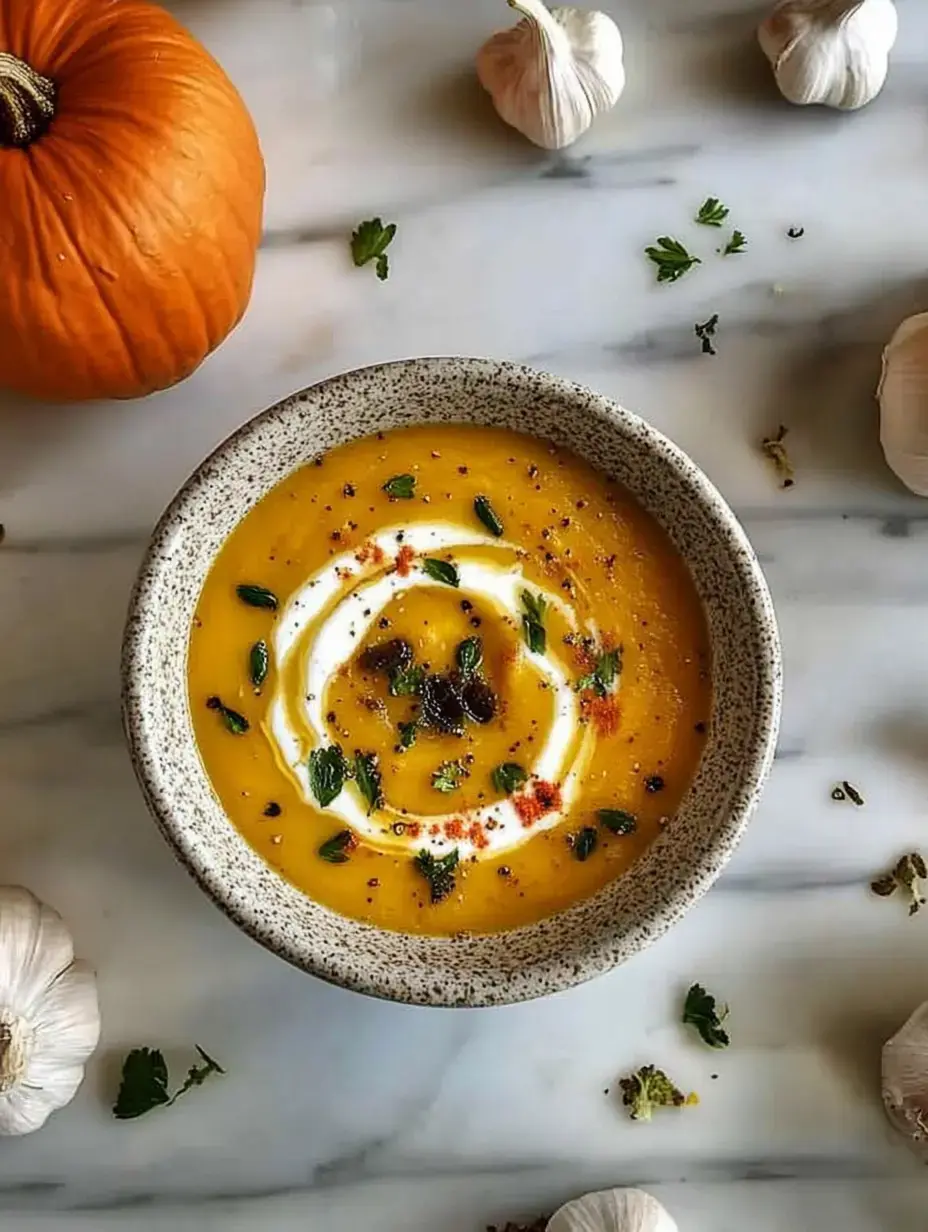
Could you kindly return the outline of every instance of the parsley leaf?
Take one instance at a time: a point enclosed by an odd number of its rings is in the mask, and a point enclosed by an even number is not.
[[[117,1119],[134,1119],[159,1106],[169,1106],[194,1086],[200,1085],[213,1073],[225,1073],[224,1069],[201,1048],[195,1044],[197,1052],[204,1062],[202,1066],[191,1066],[184,1082],[172,1096],[168,1094],[168,1070],[162,1053],[159,1049],[139,1048],[131,1050],[124,1061],[119,1090],[112,1112]]]
[[[599,696],[604,697],[610,692],[621,669],[621,647],[600,654],[593,672],[580,678],[577,682],[576,689],[580,692],[593,689]]]
[[[742,232],[735,229],[730,240],[722,251],[722,256],[727,255],[738,254],[744,252],[746,248],[746,239]]]
[[[470,776],[469,772],[460,761],[444,761],[432,774],[431,784],[434,789],[445,794],[452,792],[458,788],[462,779]]]
[[[414,858],[414,864],[417,870],[429,882],[431,903],[437,904],[453,892],[455,887],[455,870],[458,864],[459,856],[457,847],[444,856],[436,858],[430,851],[424,849]]]
[[[320,858],[329,863],[336,864],[346,863],[349,858],[349,854],[357,845],[357,841],[351,830],[346,829],[339,832],[323,843],[318,849],[318,854]]]
[[[267,644],[263,639],[253,645],[249,654],[249,677],[253,686],[258,689],[267,679],[269,665],[269,649]]]
[[[375,262],[377,277],[381,280],[386,280],[389,272],[388,258],[385,251],[392,241],[396,232],[396,224],[391,223],[384,227],[381,219],[377,217],[360,223],[351,238],[351,252],[355,266],[360,267],[372,261]]]
[[[409,749],[416,741],[418,729],[418,721],[414,719],[410,721],[398,723],[399,740],[398,744],[400,749],[405,750]]]
[[[695,219],[697,223],[708,226],[721,227],[722,223],[729,214],[729,209],[716,198],[709,197],[701,206]]]
[[[251,584],[241,584],[236,587],[236,594],[241,601],[249,606],[271,610],[276,610],[278,606],[278,600],[275,594],[263,586]]]
[[[711,339],[715,336],[716,330],[719,320],[719,314],[713,314],[707,321],[701,324],[695,324],[694,329],[695,334],[702,344],[702,353],[712,355],[717,353],[712,343]]]
[[[422,569],[431,579],[453,587],[458,587],[460,583],[459,572],[453,563],[433,558],[425,558],[422,562]]]
[[[391,672],[389,680],[389,692],[391,696],[403,696],[414,695],[418,693],[425,675],[422,665],[413,665],[406,668],[398,668]]]
[[[404,499],[413,499],[416,482],[416,476],[409,474],[399,474],[386,481],[382,486],[382,490],[393,500]]]
[[[210,696],[206,702],[207,708],[219,713],[228,731],[236,735],[245,735],[250,729],[250,723],[244,716],[224,704],[218,696]]]
[[[581,862],[585,862],[597,847],[598,835],[596,829],[592,827],[584,827],[575,835],[571,836],[571,847],[574,857]]]
[[[705,1043],[714,1048],[723,1048],[729,1046],[730,1038],[722,1025],[728,1013],[727,1007],[723,1007],[720,1013],[717,1007],[716,998],[708,993],[700,984],[696,983],[690,987],[685,1000],[682,1019],[683,1023],[694,1026]]]
[[[544,622],[547,606],[545,599],[540,595],[533,595],[529,590],[522,590],[521,599],[524,610],[522,621],[525,640],[530,651],[537,654],[544,654],[546,649],[546,634]]]
[[[502,536],[504,529],[502,522],[492,507],[487,497],[479,494],[474,501],[474,510],[478,518],[487,529],[496,537]]]
[[[354,762],[354,777],[362,796],[368,805],[367,814],[369,816],[383,805],[384,800],[381,775],[378,758],[375,753],[358,751],[355,755]]]
[[[475,636],[466,639],[459,644],[456,650],[456,662],[461,673],[466,676],[471,674],[480,669],[483,661],[482,638]]]
[[[631,1120],[650,1120],[655,1107],[677,1107],[698,1103],[698,1098],[695,1094],[685,1095],[668,1077],[664,1072],[651,1065],[645,1065],[627,1078],[620,1079],[620,1084],[623,1094],[623,1102],[629,1109]]]
[[[508,795],[511,794],[527,781],[528,775],[525,769],[520,764],[509,762],[497,766],[492,772],[491,777],[493,785],[496,790]]]
[[[598,821],[614,834],[619,835],[625,835],[635,832],[637,828],[637,819],[634,815],[623,810],[613,809],[598,809],[597,814]]]
[[[309,774],[311,790],[321,808],[327,807],[340,793],[348,774],[348,768],[340,746],[332,745],[325,748],[312,749],[309,759]]]
[[[695,265],[701,263],[701,259],[690,254],[680,242],[668,235],[657,238],[656,245],[645,248],[646,255],[657,267],[657,282],[675,282]]]

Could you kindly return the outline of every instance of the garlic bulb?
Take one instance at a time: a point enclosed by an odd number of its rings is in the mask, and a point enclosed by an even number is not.
[[[495,34],[479,51],[476,64],[478,77],[502,118],[542,148],[557,149],[573,143],[592,123],[596,116],[614,107],[624,88],[623,43],[618,27],[606,14],[572,7],[557,7],[549,10],[541,0],[507,0],[525,17],[514,28]]]
[[[773,68],[778,87],[787,100],[797,105],[818,104],[849,110],[860,108],[873,99],[883,87],[888,71],[888,57],[897,37],[898,21],[893,0],[782,0],[758,29],[759,42]]]
[[[928,1001],[917,1009],[902,1027],[886,1044],[883,1049],[882,1076],[883,1101],[888,1115],[895,1128],[907,1137],[911,1145],[928,1161]]]
[[[0,1135],[21,1135],[40,1128],[52,1112],[71,1101],[83,1077],[85,1062],[96,1046],[101,1028],[94,974],[74,960],[71,936],[60,916],[22,887],[0,887]]]
[[[881,442],[888,465],[909,489],[921,496],[928,496],[928,312],[909,317],[899,326],[883,353],[882,375],[877,393],[881,411]]]
[[[677,1232],[677,1225],[666,1210],[654,1197],[638,1189],[611,1189],[590,1194],[565,1204],[552,1217],[545,1232]]]

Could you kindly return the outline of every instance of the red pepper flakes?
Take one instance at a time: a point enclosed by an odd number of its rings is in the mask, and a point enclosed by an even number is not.
[[[441,827],[436,823],[429,825],[429,835],[434,837],[439,835],[441,831]]]
[[[529,828],[548,813],[560,810],[562,800],[560,785],[533,778],[524,793],[512,797],[512,802],[524,828]]]
[[[343,851],[346,853],[350,853],[357,849],[359,845],[359,841],[356,835],[351,831],[348,838],[344,841]]]
[[[613,734],[617,731],[619,724],[619,708],[616,699],[612,696],[600,697],[591,690],[587,690],[581,696],[581,714],[583,718],[592,721],[598,734],[602,736],[608,736]]]
[[[414,822],[406,822],[405,834],[414,839],[419,837],[421,832],[421,827],[420,823]]]
[[[468,838],[475,848],[480,849],[486,848],[489,844],[489,840],[485,832],[483,824],[479,820],[470,824],[467,835]]]
[[[367,540],[359,549],[355,554],[355,560],[360,564],[366,564],[370,561],[377,565],[382,564],[385,558],[385,554],[380,545]]]
[[[411,570],[411,564],[415,555],[414,550],[408,545],[403,545],[400,549],[395,558],[395,562],[396,572],[402,577],[408,576]]]
[[[336,569],[336,574],[339,580],[343,582],[347,581],[353,577],[354,575],[353,571],[347,568],[342,568],[340,567]]]
[[[444,824],[443,828],[445,836],[451,839],[462,840],[465,834],[463,822],[459,819],[454,819]]]

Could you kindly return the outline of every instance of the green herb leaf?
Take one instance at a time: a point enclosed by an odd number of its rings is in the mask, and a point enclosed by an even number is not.
[[[746,248],[746,238],[738,229],[734,230],[731,238],[726,245],[722,252],[722,256],[742,253]]]
[[[362,796],[368,805],[367,814],[369,816],[383,805],[384,800],[381,775],[378,758],[375,753],[356,752],[354,762],[354,773],[355,779]]]
[[[596,829],[592,827],[583,827],[573,838],[572,849],[574,857],[581,862],[585,862],[597,847],[598,835]]]
[[[232,734],[242,735],[250,731],[250,723],[245,717],[235,710],[228,707],[216,696],[212,696],[206,700],[206,707],[219,713],[226,727]]]
[[[418,721],[414,719],[410,721],[398,723],[399,741],[399,747],[404,750],[409,749],[416,741],[418,729]]]
[[[416,477],[410,474],[399,474],[389,479],[383,484],[382,489],[392,499],[413,499],[416,482]]]
[[[636,1120],[651,1120],[654,1107],[679,1107],[699,1102],[694,1094],[687,1096],[672,1082],[664,1072],[651,1065],[645,1065],[627,1078],[620,1079],[624,1105],[629,1108],[630,1118]]]
[[[456,650],[456,661],[459,669],[464,676],[469,675],[479,670],[483,662],[482,638],[474,636],[464,640],[458,646]]]
[[[241,584],[236,587],[236,593],[239,599],[249,606],[271,610],[276,610],[278,606],[278,600],[275,594],[263,586],[252,584]]]
[[[416,665],[406,668],[397,669],[390,673],[389,684],[389,692],[391,696],[408,696],[418,694],[425,675],[423,667]]]
[[[592,689],[600,696],[606,696],[612,688],[621,669],[621,647],[600,654],[593,672],[580,678],[575,688],[580,692]]]
[[[492,772],[491,778],[495,789],[509,796],[528,780],[528,774],[522,766],[516,763],[509,762],[497,766]]]
[[[443,793],[450,793],[458,788],[462,779],[469,776],[469,772],[460,761],[444,761],[432,774],[431,784],[434,789]]]
[[[668,235],[657,238],[656,246],[650,246],[645,249],[646,256],[657,266],[657,279],[659,283],[676,281],[686,273],[695,265],[701,263],[700,258],[690,254],[680,242]]]
[[[478,495],[474,501],[474,510],[481,523],[496,537],[502,536],[504,532],[503,524],[491,505],[489,499],[483,495]]]
[[[191,1066],[183,1084],[171,1097],[168,1093],[168,1070],[162,1053],[159,1049],[139,1048],[131,1050],[124,1061],[119,1091],[113,1109],[114,1116],[119,1119],[134,1119],[159,1106],[169,1106],[190,1089],[201,1084],[213,1073],[224,1074],[223,1068],[197,1045],[195,1049],[205,1063],[201,1066]]]
[[[525,640],[530,651],[537,654],[544,654],[546,649],[546,633],[544,625],[547,603],[541,595],[533,595],[529,590],[522,590],[521,599],[524,610],[522,621]]]
[[[253,645],[249,654],[249,674],[252,685],[258,688],[264,683],[267,677],[269,668],[269,652],[268,645],[263,639]]]
[[[695,219],[697,223],[708,226],[721,227],[723,221],[729,214],[729,209],[716,198],[709,197],[701,206]]]
[[[332,864],[342,864],[348,862],[350,851],[358,844],[351,830],[346,829],[337,833],[322,844],[318,849],[318,855],[325,861]]]
[[[436,858],[429,850],[423,849],[414,859],[415,868],[429,882],[431,903],[438,904],[455,890],[455,871],[458,865],[459,856],[457,847],[444,856]]]
[[[422,569],[431,579],[453,587],[458,587],[460,582],[458,569],[453,563],[433,558],[425,558],[422,562]]]
[[[173,1104],[179,1098],[193,1087],[200,1086],[213,1074],[225,1074],[223,1067],[206,1053],[199,1045],[194,1046],[204,1064],[200,1066],[195,1065],[190,1067],[186,1078],[181,1086],[170,1099],[169,1104]]]
[[[717,326],[719,321],[719,314],[713,314],[706,322],[694,325],[694,331],[702,346],[702,354],[716,355],[717,353],[712,343],[712,339],[715,335]]]
[[[716,998],[708,993],[700,984],[696,983],[690,987],[685,1000],[682,1022],[694,1026],[705,1043],[714,1048],[723,1048],[729,1046],[730,1038],[727,1032],[723,1029],[722,1024],[728,1013],[727,1007],[723,1007],[721,1013],[717,1008]]]
[[[354,263],[358,268],[374,260],[378,278],[383,281],[388,277],[389,267],[385,251],[394,238],[397,225],[392,223],[385,226],[379,217],[360,223],[351,238],[351,252]]]
[[[340,794],[347,776],[348,768],[340,746],[332,745],[325,748],[315,748],[309,755],[309,774],[311,791],[320,807],[325,808]]]
[[[596,812],[599,822],[615,835],[627,835],[637,831],[637,818],[632,814],[623,810],[613,809],[601,809]]]

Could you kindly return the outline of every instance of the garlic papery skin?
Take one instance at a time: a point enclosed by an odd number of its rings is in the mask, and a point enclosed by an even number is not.
[[[882,374],[877,393],[880,407],[880,439],[888,465],[909,489],[919,495],[928,496],[928,312],[909,317],[899,326],[883,353]]]
[[[628,1188],[595,1192],[569,1202],[556,1211],[548,1223],[546,1232],[678,1232],[676,1224],[664,1207],[651,1195],[638,1189]]]
[[[596,117],[614,107],[624,89],[623,41],[617,25],[604,13],[572,7],[547,8],[540,0],[509,0],[510,5],[525,16],[517,25],[490,38],[479,51],[476,63],[477,74],[503,120],[541,147],[555,150],[569,145],[588,129]]]
[[[778,87],[787,100],[797,105],[818,104],[845,110],[858,109],[875,98],[885,83],[889,65],[889,55],[898,34],[898,18],[893,0],[783,0],[759,27],[758,36],[761,47],[772,65]]]
[[[70,933],[58,913],[21,887],[0,887],[0,1135],[22,1135],[40,1128],[52,1112],[71,1101],[83,1077],[85,1063],[99,1040],[100,1022],[95,976],[82,964],[75,961]]]
[[[900,1029],[884,1046],[882,1060],[882,1091],[885,1108],[894,1127],[907,1138],[911,1146],[928,1162],[928,1001],[917,1009]]]

